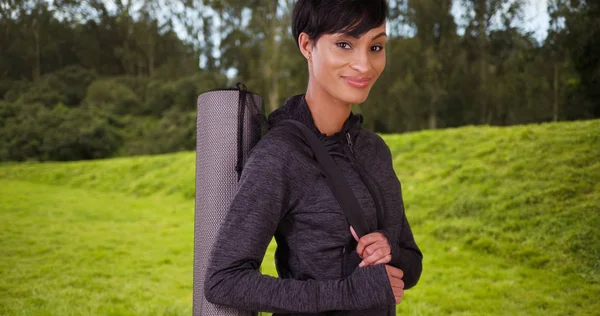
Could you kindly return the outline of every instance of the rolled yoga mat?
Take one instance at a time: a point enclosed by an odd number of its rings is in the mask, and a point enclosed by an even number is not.
[[[250,150],[260,140],[262,133],[260,117],[264,118],[262,100],[261,96],[246,91],[245,86],[238,84],[238,88],[209,91],[198,96],[197,111],[196,183],[195,204],[193,305],[193,316],[250,316],[258,313],[241,311],[212,304],[205,299],[203,288],[210,253],[220,225],[236,192],[236,188],[241,169],[247,158]]]

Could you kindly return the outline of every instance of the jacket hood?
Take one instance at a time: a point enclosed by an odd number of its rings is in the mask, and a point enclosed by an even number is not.
[[[340,131],[334,135],[329,136],[319,131],[315,124],[311,113],[305,98],[305,94],[300,94],[288,98],[284,103],[284,105],[271,113],[268,118],[269,125],[272,126],[284,120],[291,119],[299,121],[308,127],[320,138],[332,138],[341,133]],[[360,129],[362,125],[363,119],[362,115],[351,112],[344,124],[343,133],[349,133],[354,136]]]

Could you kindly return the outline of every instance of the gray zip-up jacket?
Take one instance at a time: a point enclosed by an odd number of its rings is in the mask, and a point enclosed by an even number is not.
[[[361,260],[356,252],[356,242],[352,236],[344,213],[330,190],[310,148],[299,139],[295,131],[285,127],[278,127],[270,130],[253,149],[244,167],[234,199],[219,231],[212,253],[205,284],[205,296],[209,302],[245,310],[262,311],[292,315],[342,315],[383,316],[395,315],[395,301],[384,265],[357,267]],[[271,127],[284,119],[294,119],[308,126],[326,146],[357,198],[372,232],[378,231],[384,234],[390,243],[392,258],[390,264],[404,271],[405,289],[413,287],[420,277],[422,266],[422,255],[415,242],[404,211],[400,185],[393,168],[390,150],[380,136],[361,127],[362,116],[352,113],[344,125],[343,131],[331,136],[319,133],[303,94],[290,97],[284,105],[268,117]],[[275,258],[279,278],[263,275],[258,271],[273,235],[278,243]]]

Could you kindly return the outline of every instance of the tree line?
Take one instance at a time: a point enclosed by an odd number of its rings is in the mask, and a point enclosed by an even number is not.
[[[0,160],[77,160],[129,155],[154,154],[193,149],[195,145],[195,101],[198,94],[211,89],[230,86],[239,80],[264,97],[268,113],[280,106],[287,97],[304,92],[308,76],[306,62],[299,52],[291,35],[291,12],[295,1],[287,0],[118,0],[110,2],[99,0],[11,0],[0,3]],[[355,106],[355,111],[363,113],[366,127],[381,133],[394,133],[477,124],[507,125],[600,117],[600,37],[600,4],[581,0],[548,0],[550,24],[546,38],[540,41],[522,28],[526,0],[390,0],[390,15],[388,19],[387,66],[365,103]],[[453,5],[459,5],[464,14],[458,19],[451,13]]]

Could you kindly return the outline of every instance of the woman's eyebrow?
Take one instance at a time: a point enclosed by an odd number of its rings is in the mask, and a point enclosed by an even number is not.
[[[386,36],[387,38],[387,34],[384,32],[382,32],[372,38],[372,40],[374,40],[382,36]]]
[[[339,33],[339,37],[345,38],[343,37],[357,39],[360,37],[358,36],[356,36],[346,33]],[[371,39],[374,40],[380,37],[384,36],[388,37],[387,36],[386,32],[382,32],[377,35],[376,35]]]

